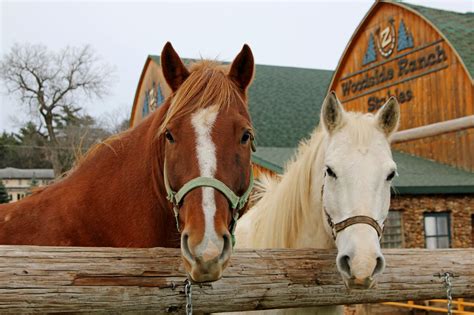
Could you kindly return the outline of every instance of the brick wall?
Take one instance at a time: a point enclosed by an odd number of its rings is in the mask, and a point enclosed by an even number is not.
[[[474,213],[474,194],[468,195],[406,195],[392,196],[391,205],[391,210],[402,210],[402,222],[404,238],[404,247],[409,248],[425,248],[424,227],[424,213],[429,212],[450,212],[451,234],[451,245],[453,248],[474,247],[473,240],[472,224],[471,220]]]

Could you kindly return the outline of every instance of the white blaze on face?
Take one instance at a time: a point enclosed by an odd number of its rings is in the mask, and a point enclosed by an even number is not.
[[[216,161],[216,150],[215,145],[212,140],[212,131],[218,112],[217,106],[212,106],[200,110],[192,115],[191,120],[196,136],[196,148],[197,156],[201,177],[209,177],[213,178],[215,175],[217,162]],[[205,226],[204,236],[202,242],[195,248],[195,256],[203,256],[206,261],[207,256],[212,258],[218,255],[222,250],[223,246],[223,242],[217,235],[215,228],[214,220],[216,209],[215,193],[213,188],[205,187],[202,190],[202,208],[204,212]]]

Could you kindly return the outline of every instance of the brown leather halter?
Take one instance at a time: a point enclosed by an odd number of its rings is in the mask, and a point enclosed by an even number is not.
[[[359,215],[347,218],[347,219],[342,221],[338,223],[334,223],[323,204],[322,197],[323,199],[324,183],[321,188],[321,203],[327,218],[328,225],[330,226],[332,234],[334,240],[336,240],[337,234],[348,227],[357,224],[365,224],[369,225],[375,229],[377,233],[380,241],[383,234],[383,223],[381,227],[376,220],[371,217],[363,215]]]

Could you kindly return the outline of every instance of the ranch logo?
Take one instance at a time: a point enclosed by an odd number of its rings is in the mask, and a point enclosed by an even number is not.
[[[154,81],[151,89],[145,91],[145,97],[142,110],[142,116],[143,118],[147,116],[150,112],[152,112],[161,105],[164,101],[164,97],[161,88],[160,84],[159,82],[157,86]]]
[[[377,52],[378,51],[381,56],[385,58],[389,58],[397,45],[397,51],[401,51],[410,48],[414,48],[413,37],[406,27],[403,18],[400,22],[398,29],[397,36],[395,33],[395,22],[393,18],[389,18],[388,25],[384,27],[379,27],[376,29],[375,34],[371,32],[369,37],[368,46],[362,63],[364,66],[377,60]],[[398,46],[397,43],[397,37],[398,39]],[[375,47],[378,47],[376,51]]]
[[[394,21],[392,17],[389,21],[389,25],[382,29],[381,31],[379,27],[376,31],[377,35],[376,37],[377,41],[377,45],[379,53],[384,57],[387,58],[391,55],[395,47],[395,45],[396,37],[395,39]]]

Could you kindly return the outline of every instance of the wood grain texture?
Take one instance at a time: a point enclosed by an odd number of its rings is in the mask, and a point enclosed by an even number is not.
[[[238,250],[234,255],[223,279],[213,283],[193,286],[193,303],[195,312],[214,312],[327,305],[445,298],[445,290],[441,279],[434,277],[435,273],[449,271],[459,275],[453,281],[453,297],[474,297],[474,249],[452,249],[431,251],[418,249],[393,249],[384,251],[388,268],[379,278],[377,289],[347,291],[335,266],[335,250],[305,250],[273,249],[268,250]],[[184,287],[185,276],[181,261],[179,250],[158,248],[148,249],[11,246],[0,246],[0,313],[67,312],[96,312],[183,313],[185,304]]]
[[[401,102],[401,110],[400,131],[468,116],[474,114],[474,86],[467,72],[449,43],[438,31],[418,15],[395,3],[378,2],[372,11],[363,22],[357,34],[355,34],[342,57],[329,89],[336,91],[347,110],[367,112],[371,99],[387,99],[388,92],[392,95],[397,94],[399,101],[401,92],[411,91],[412,95],[409,101]],[[464,131],[410,141],[409,143],[397,145],[395,149],[458,167],[470,171],[474,171],[474,145],[473,128]],[[377,61],[366,65],[362,64],[369,42],[370,34],[377,34],[377,28],[383,29],[393,17],[396,33],[402,19],[408,32],[413,35],[414,48],[399,51],[395,50],[389,58],[385,59],[377,51]],[[349,80],[354,82],[362,80],[365,74],[382,68],[395,70],[393,78],[370,88],[344,96],[343,84]],[[405,75],[399,76],[398,62],[403,59],[410,61],[417,61],[437,51],[438,47],[444,51],[446,59],[432,66],[424,67]]]

